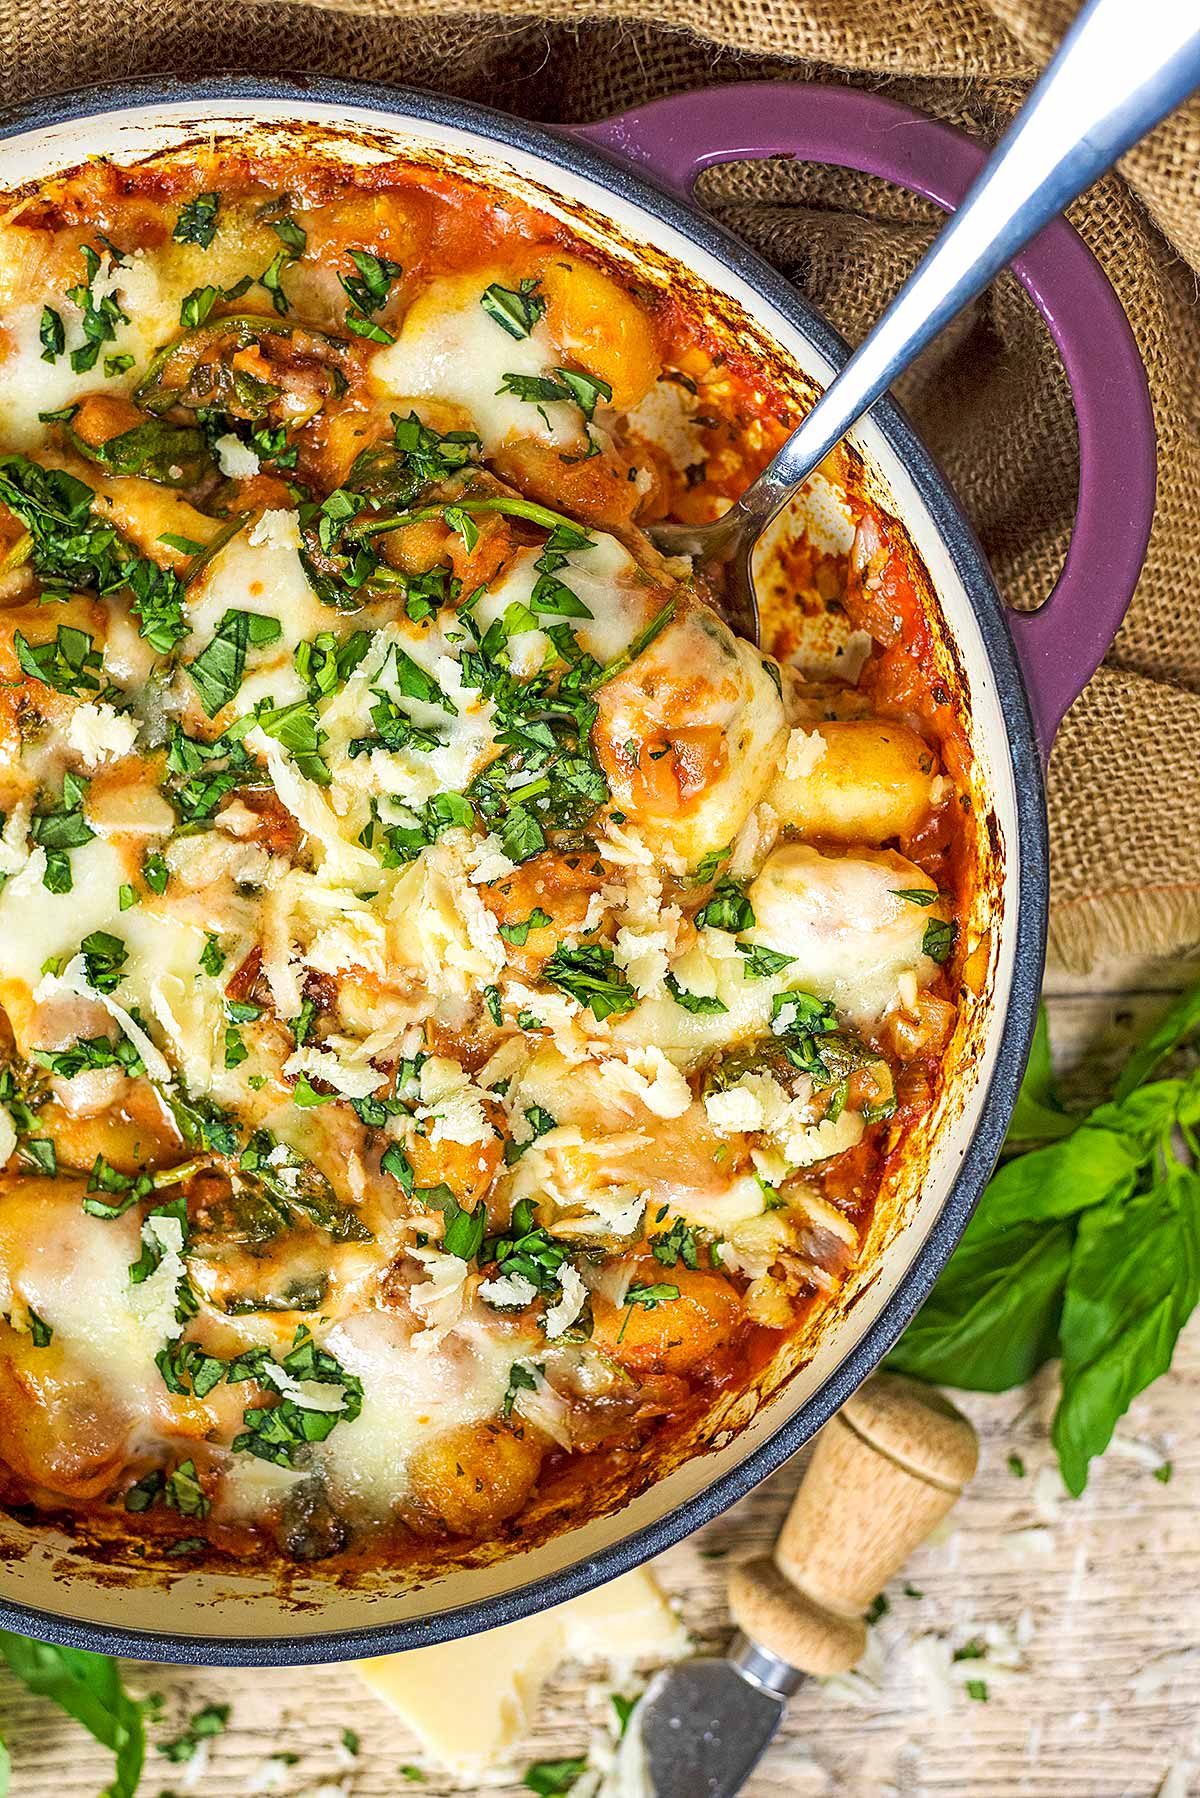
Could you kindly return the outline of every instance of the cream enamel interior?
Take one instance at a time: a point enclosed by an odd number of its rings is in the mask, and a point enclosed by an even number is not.
[[[709,1451],[695,1455],[622,1509],[572,1528],[535,1550],[455,1571],[415,1589],[402,1589],[378,1574],[353,1587],[298,1575],[282,1596],[272,1575],[193,1571],[149,1578],[113,1567],[96,1568],[66,1541],[6,1519],[0,1527],[6,1564],[0,1586],[6,1599],[82,1622],[203,1637],[253,1638],[324,1634],[424,1618],[507,1594],[582,1561],[675,1511],[766,1441],[794,1410],[822,1386],[888,1305],[933,1227],[982,1114],[1017,951],[1017,808],[1006,726],[979,626],[953,561],[910,476],[880,432],[868,424],[854,437],[872,498],[903,520],[943,617],[945,673],[964,695],[972,726],[976,812],[993,815],[1001,851],[987,861],[969,927],[974,937],[990,931],[991,973],[983,998],[963,1013],[949,1058],[957,1072],[915,1138],[898,1187],[878,1215],[872,1244],[833,1310],[802,1349],[812,1357],[756,1415],[725,1417]],[[717,329],[737,329],[803,388],[828,381],[832,369],[809,341],[729,270],[682,235],[593,182],[464,130],[316,102],[249,100],[226,112],[203,100],[144,106],[35,130],[0,146],[0,185],[7,190],[102,153],[124,162],[174,149],[199,135],[293,141],[297,127],[313,132],[325,151],[358,162],[402,154],[441,158],[567,219],[575,232],[651,281],[667,281],[676,265],[722,298],[712,311]]]

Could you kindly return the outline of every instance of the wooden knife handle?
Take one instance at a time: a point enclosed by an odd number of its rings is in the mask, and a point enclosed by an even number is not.
[[[772,1554],[735,1567],[729,1581],[729,1601],[737,1625],[751,1640],[802,1672],[824,1675],[849,1669],[861,1656],[867,1640],[863,1612],[952,1507],[976,1469],[979,1445],[972,1425],[934,1389],[895,1375],[881,1374],[866,1383],[825,1426]]]

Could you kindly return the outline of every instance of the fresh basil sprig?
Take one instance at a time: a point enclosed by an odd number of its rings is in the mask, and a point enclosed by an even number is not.
[[[134,1798],[141,1775],[145,1753],[144,1708],[123,1689],[118,1663],[109,1656],[36,1642],[7,1631],[0,1631],[0,1653],[15,1676],[33,1693],[50,1699],[84,1726],[95,1739],[115,1754],[114,1776],[103,1798]]]
[[[931,1295],[889,1360],[898,1371],[969,1390],[1000,1391],[1023,1382],[1052,1357],[1061,1357],[1061,1393],[1051,1432],[1066,1486],[1077,1496],[1086,1486],[1090,1462],[1105,1451],[1128,1404],[1169,1368],[1177,1339],[1200,1297],[1200,1068],[1185,1077],[1152,1080],[1161,1063],[1200,1029],[1199,987],[1185,994],[1127,1062],[1111,1101],[1082,1116],[1067,1115],[1054,1099],[1043,1016],[1008,1141],[1040,1140],[1043,1145],[1013,1156],[994,1176],[954,1255]]]

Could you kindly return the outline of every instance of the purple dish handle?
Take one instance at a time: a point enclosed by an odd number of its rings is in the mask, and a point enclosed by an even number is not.
[[[1059,579],[1037,612],[1008,614],[1026,682],[1038,740],[1045,757],[1065,712],[1082,691],[1114,640],[1136,587],[1151,527],[1156,488],[1156,439],[1147,379],[1129,323],[1101,267],[1064,218],[1045,228],[1010,265],[1050,328],[1071,385],[1079,438],[1079,485],[1073,533]],[[688,197],[701,171],[719,163],[781,155],[868,172],[925,196],[950,212],[960,203],[987,159],[988,148],[957,130],[878,95],[819,85],[765,82],[705,89],[661,100],[568,133],[583,142],[607,150],[682,197]]]

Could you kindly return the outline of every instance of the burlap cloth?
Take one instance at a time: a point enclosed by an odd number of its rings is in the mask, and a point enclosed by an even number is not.
[[[1073,13],[1072,0],[549,0],[531,17],[528,0],[358,0],[327,7],[254,0],[0,0],[0,90],[5,100],[144,72],[299,69],[417,83],[549,121],[583,120],[694,85],[771,77],[837,80],[881,89],[988,138],[1002,127]],[[1160,448],[1158,515],[1140,588],[1113,652],[1063,726],[1051,763],[1052,950],[1075,965],[1107,951],[1175,950],[1200,938],[1200,373],[1200,102],[1193,100],[1074,208],[1073,220],[1104,265],[1131,320],[1150,375]],[[1017,285],[1005,276],[905,382],[900,394],[965,501],[1007,599],[1031,607],[1051,588],[1071,529],[1077,467],[1071,400],[1048,335]],[[870,179],[782,161],[728,167],[705,177],[705,200],[722,219],[780,267],[855,341],[931,238],[935,209]]]

